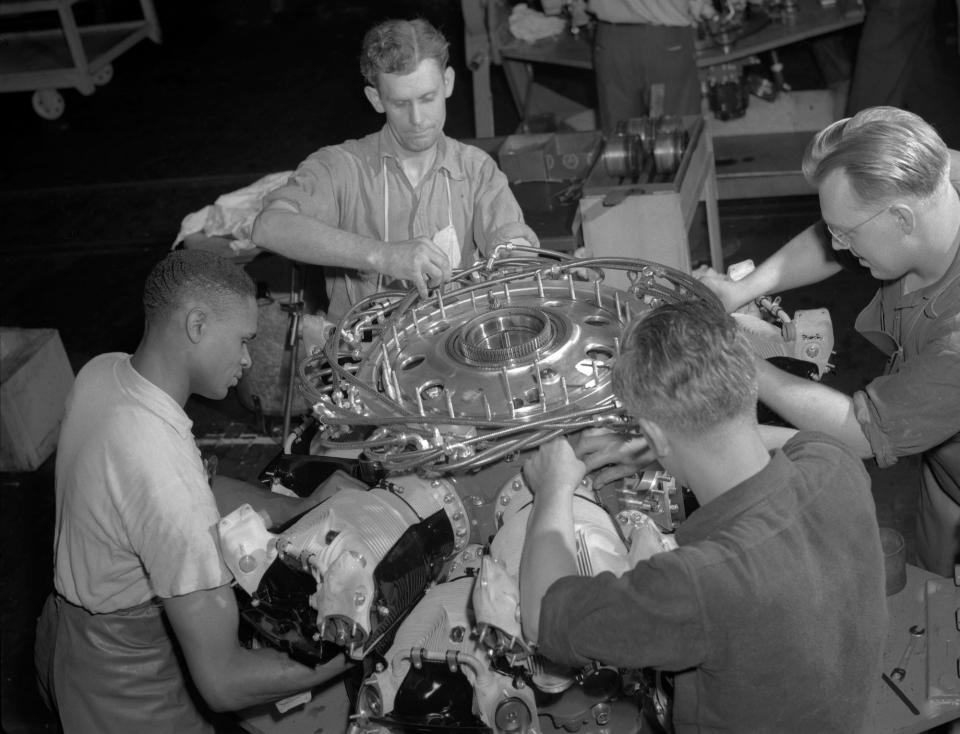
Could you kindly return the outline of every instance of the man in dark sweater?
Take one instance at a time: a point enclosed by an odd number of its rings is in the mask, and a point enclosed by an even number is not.
[[[592,578],[578,576],[574,553],[572,497],[583,475],[608,459],[595,446],[575,452],[563,438],[543,446],[523,469],[535,496],[520,568],[521,611],[524,634],[549,659],[579,667],[593,660],[625,668],[652,668],[676,673],[673,722],[677,732],[838,732],[862,732],[869,721],[880,675],[886,628],[883,560],[869,479],[859,459],[844,445],[824,435],[758,426],[756,419],[756,365],[732,318],[702,302],[657,307],[628,330],[614,373],[614,390],[637,420],[661,466],[694,492],[701,506],[677,529],[679,549],[650,556],[619,578],[608,572]]]

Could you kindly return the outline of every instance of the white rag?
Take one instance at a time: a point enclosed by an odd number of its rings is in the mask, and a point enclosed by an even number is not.
[[[512,10],[508,20],[509,29],[513,36],[523,41],[532,42],[561,34],[566,26],[566,21],[560,17],[551,17],[531,8],[524,3],[518,3]]]
[[[177,237],[173,245],[174,250],[188,235],[202,233],[207,236],[228,236],[233,238],[229,246],[236,252],[253,249],[255,246],[250,238],[254,221],[262,208],[263,198],[270,192],[286,183],[291,175],[292,171],[283,171],[266,175],[246,187],[224,194],[217,198],[214,203],[184,217]]]

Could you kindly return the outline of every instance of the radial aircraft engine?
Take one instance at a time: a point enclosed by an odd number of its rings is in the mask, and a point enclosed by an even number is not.
[[[620,351],[623,328],[630,320],[667,303],[699,298],[722,308],[715,296],[692,277],[664,265],[639,260],[607,258],[577,259],[558,253],[502,244],[488,257],[423,298],[415,291],[381,292],[360,301],[343,316],[325,347],[298,366],[301,388],[314,407],[261,478],[276,491],[324,498],[315,507],[285,527],[270,530],[248,505],[222,519],[220,530],[225,557],[236,578],[242,616],[257,637],[312,665],[342,653],[357,661],[364,677],[356,698],[352,732],[423,731],[465,732],[640,731],[646,708],[653,723],[668,716],[660,687],[642,671],[614,670],[598,664],[570,671],[538,656],[519,629],[519,557],[532,497],[520,470],[525,454],[547,440],[589,429],[631,433],[636,429],[611,391],[611,368]],[[588,477],[576,493],[574,532],[581,575],[625,571],[653,545],[665,551],[673,547],[672,533],[691,505],[691,497],[664,472],[653,469],[595,490]],[[618,289],[604,283],[611,269],[626,272],[628,287]]]

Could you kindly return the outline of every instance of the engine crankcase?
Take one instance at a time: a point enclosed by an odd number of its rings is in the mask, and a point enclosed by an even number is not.
[[[396,477],[366,491],[346,486],[315,507],[278,536],[266,533],[260,517],[246,506],[220,521],[225,560],[251,598],[251,613],[260,629],[289,631],[290,625],[298,625],[300,638],[313,641],[317,657],[325,656],[324,645],[344,647],[352,658],[361,659],[378,644],[389,644],[389,636],[443,569],[445,561],[468,544],[470,521],[452,481],[408,476]],[[244,572],[251,558],[275,558],[270,566],[253,576]]]
[[[361,688],[357,708],[359,723],[353,731],[386,733],[401,727],[429,726],[446,731],[469,730],[484,726],[496,734],[511,732],[529,732],[537,717],[533,691],[505,672],[494,669],[473,632],[475,622],[469,599],[483,552],[482,546],[472,544],[455,557],[445,576],[445,581],[432,587],[400,627],[389,650]]]

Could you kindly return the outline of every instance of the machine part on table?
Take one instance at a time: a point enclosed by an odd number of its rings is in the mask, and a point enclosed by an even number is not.
[[[491,465],[557,436],[596,426],[624,427],[627,420],[611,391],[610,368],[619,351],[621,331],[631,319],[664,303],[700,298],[722,308],[715,295],[691,276],[657,263],[621,258],[594,258],[578,260],[564,254],[511,245],[499,245],[489,259],[456,274],[454,280],[424,299],[416,292],[383,292],[362,300],[345,314],[321,355],[312,355],[300,365],[303,392],[314,402],[313,413],[322,426],[310,452],[359,451],[363,460],[378,464],[386,475],[416,471],[428,475],[459,474]],[[626,291],[604,285],[604,272],[609,269],[626,270],[631,284]],[[594,279],[582,281],[577,274],[586,272]]]
[[[724,54],[729,54],[737,41],[762,29],[771,22],[770,15],[755,3],[738,0],[713,0],[713,2],[701,3],[698,18],[699,27],[704,35],[721,48]]]
[[[603,163],[609,176],[617,178],[629,178],[634,180],[638,178],[645,165],[645,154],[637,136],[620,134],[606,140],[602,154]]]
[[[639,182],[641,178],[650,179],[654,176],[665,178],[673,176],[678,170],[690,137],[680,117],[649,117],[629,118],[618,123],[616,134],[606,140],[601,156],[608,175],[616,178],[629,179],[633,182]]]
[[[744,79],[741,65],[731,63],[719,65],[711,69],[707,81],[707,95],[710,109],[716,118],[723,121],[743,117],[748,107],[750,90]]]

